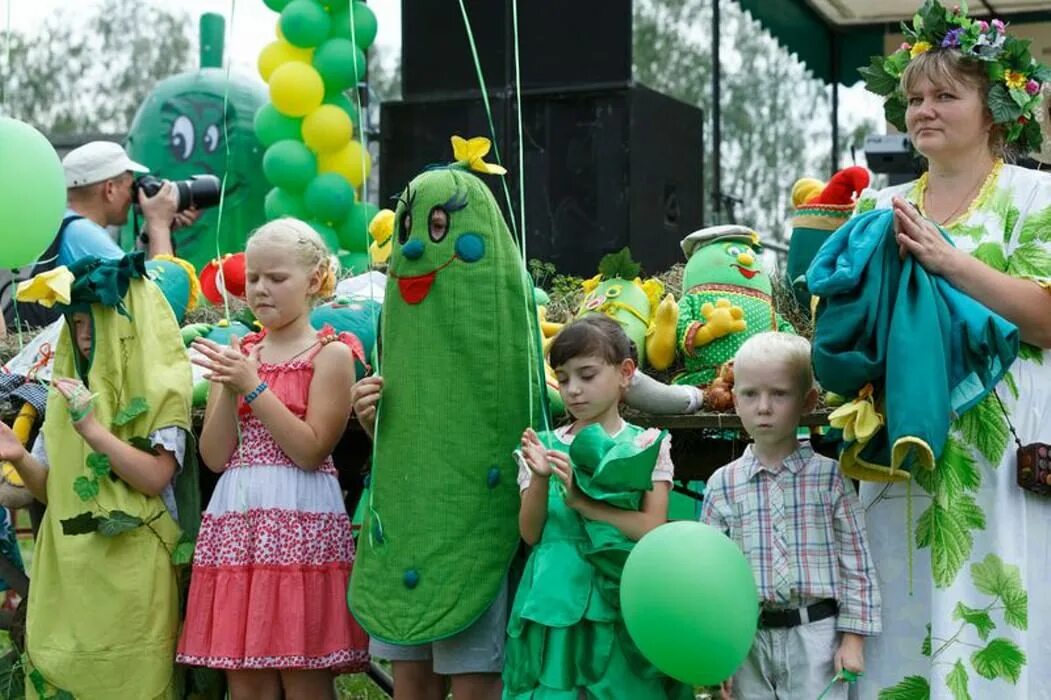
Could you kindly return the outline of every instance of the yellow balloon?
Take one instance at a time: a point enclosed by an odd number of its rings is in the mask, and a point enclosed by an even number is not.
[[[303,140],[310,149],[319,154],[338,151],[347,145],[353,134],[353,124],[348,114],[338,106],[323,104],[304,118],[301,129]]]
[[[318,169],[320,173],[333,172],[341,174],[355,187],[360,187],[371,171],[371,157],[367,150],[363,148],[359,141],[352,140],[336,152],[318,154]]]
[[[280,25],[280,21],[279,19],[275,26],[275,31],[276,37],[280,40],[285,40],[285,38]]]
[[[285,63],[292,61],[297,61],[307,64],[311,63],[314,49],[305,49],[299,48],[282,39],[280,39],[265,46],[260,53],[257,64],[259,72],[264,81],[268,81],[276,68]]]
[[[321,104],[324,97],[324,86],[322,78],[312,66],[298,61],[292,61],[278,66],[273,72],[269,80],[270,98],[275,108],[284,115],[294,117],[302,117],[316,110]]]

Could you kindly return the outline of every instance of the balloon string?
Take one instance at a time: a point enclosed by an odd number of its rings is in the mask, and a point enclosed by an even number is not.
[[[231,62],[226,60],[224,55],[221,59],[226,62],[226,69],[223,102],[223,115],[224,169],[221,184],[217,215],[215,235],[215,242],[217,273],[217,286],[223,301],[225,319],[229,325],[231,319],[229,301],[223,271],[220,241],[224,216],[226,187],[229,170],[230,159],[229,128],[229,102],[231,67]],[[228,41],[224,41],[224,46],[232,46],[236,0],[230,0],[230,19],[227,34]]]
[[[12,9],[13,0],[7,0],[6,7],[5,53],[4,74],[0,86],[0,116],[6,116],[8,111],[7,109],[8,89],[8,76],[12,75],[13,71],[11,67],[11,46],[13,42],[12,15]]]

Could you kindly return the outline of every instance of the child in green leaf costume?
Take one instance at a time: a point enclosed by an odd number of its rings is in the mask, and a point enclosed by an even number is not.
[[[680,243],[687,260],[683,281],[683,295],[678,304],[678,316],[658,314],[654,341],[665,345],[672,336],[685,364],[685,371],[675,378],[676,384],[708,385],[715,377],[720,366],[731,360],[747,338],[759,332],[774,330],[794,332],[793,328],[774,310],[771,281],[759,262],[759,238],[755,232],[743,226],[726,225],[704,228],[689,235]],[[665,369],[668,365],[661,366],[653,362],[656,369]]]
[[[519,519],[521,536],[532,548],[509,619],[504,697],[510,699],[631,699],[693,698],[692,689],[661,674],[643,657],[626,632],[620,610],[619,585],[624,564],[636,540],[667,520],[668,498],[674,469],[670,459],[670,440],[664,431],[642,429],[623,421],[617,406],[636,371],[631,342],[617,322],[598,314],[574,321],[565,327],[551,346],[550,357],[559,379],[562,396],[574,419],[572,425],[539,434],[528,428],[522,436],[518,474],[521,502]]]
[[[350,609],[373,638],[372,654],[395,661],[395,683],[409,689],[406,663],[432,660],[436,673],[453,675],[453,695],[461,693],[456,676],[486,674],[486,693],[497,683],[502,662],[507,570],[519,546],[517,523],[518,498],[512,454],[524,426],[539,420],[543,388],[532,288],[521,257],[489,187],[469,171],[503,172],[481,160],[490,147],[486,139],[454,139],[456,165],[433,168],[416,177],[400,195],[381,326],[382,401],[379,406],[371,490],[348,596]],[[467,645],[485,648],[485,658],[464,658]],[[364,386],[378,392],[380,378],[370,378],[354,389],[357,396]],[[361,405],[355,404],[359,419],[366,425]]]
[[[82,700],[175,697],[174,655],[178,621],[178,591],[172,555],[181,551],[179,515],[189,538],[195,534],[200,512],[197,500],[195,450],[190,430],[191,372],[174,316],[159,287],[145,279],[142,253],[111,261],[85,257],[69,269],[57,268],[35,282],[54,291],[44,300],[61,305],[67,320],[55,350],[54,383],[43,427],[30,455],[6,426],[0,427],[0,457],[12,461],[32,493],[48,505],[34,551],[26,633],[27,691],[30,697],[48,697],[59,688]]]

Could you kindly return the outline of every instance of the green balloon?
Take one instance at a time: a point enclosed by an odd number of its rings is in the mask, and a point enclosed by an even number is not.
[[[368,271],[370,267],[370,259],[368,253],[352,252],[345,252],[339,255],[339,259],[342,270],[350,275],[355,275],[362,274]]]
[[[359,112],[357,107],[351,99],[343,92],[336,92],[325,97],[324,104],[334,105],[339,107],[345,111],[350,117],[356,131],[359,127]]]
[[[339,250],[339,244],[337,235],[333,228],[315,220],[308,221],[310,226],[314,228],[329,249],[331,253],[336,254]]]
[[[321,4],[328,10],[331,15],[339,12],[345,12],[349,9],[350,0],[320,0]]]
[[[276,12],[280,12],[289,4],[290,0],[263,0],[265,5],[272,10]]]
[[[287,116],[282,114],[270,103],[266,103],[257,110],[254,119],[254,132],[261,143],[266,147],[270,146],[279,141],[289,139],[300,139],[302,119]]]
[[[282,32],[289,43],[301,48],[311,48],[317,46],[327,39],[330,29],[330,16],[322,6],[311,0],[293,0],[281,10],[280,25]]]
[[[354,1],[352,5],[353,17],[353,28],[355,35],[356,43],[361,49],[366,50],[373,44],[378,32],[378,26],[376,16],[366,3],[358,1]]]
[[[292,192],[303,192],[314,178],[317,172],[316,156],[300,141],[287,139],[278,142],[269,147],[263,156],[263,172],[267,179],[273,186],[283,188]]]
[[[62,220],[66,201],[65,177],[60,160],[46,137],[30,125],[10,118],[0,117],[0,221],[6,232],[0,245],[0,268],[14,269],[35,261],[47,248],[54,239]]]
[[[371,240],[367,229],[373,218],[379,211],[378,207],[368,202],[359,202],[354,204],[343,223],[337,230],[343,249],[354,252],[364,253],[368,251],[369,244]]]
[[[275,186],[267,193],[264,203],[264,209],[267,220],[272,220],[284,217],[290,217],[300,219],[306,218],[307,212],[303,197]]]
[[[675,679],[695,685],[715,685],[733,675],[749,652],[756,633],[759,604],[756,586],[750,565],[735,543],[716,529],[698,522],[676,521],[657,527],[638,542],[627,559],[622,574],[620,596],[623,617],[630,636],[644,656],[660,670]]]
[[[340,93],[353,86],[366,74],[366,58],[364,52],[355,46],[351,40],[342,38],[333,38],[328,40],[317,49],[311,62],[324,81],[326,94]]]
[[[306,209],[314,219],[330,225],[340,224],[346,218],[354,203],[354,190],[348,181],[341,175],[337,173],[323,173],[316,176],[306,189],[305,197]]]

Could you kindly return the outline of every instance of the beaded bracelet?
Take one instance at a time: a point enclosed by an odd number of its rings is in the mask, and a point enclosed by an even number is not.
[[[252,403],[256,399],[269,388],[267,382],[262,381],[258,386],[245,396],[245,404],[248,405]]]

